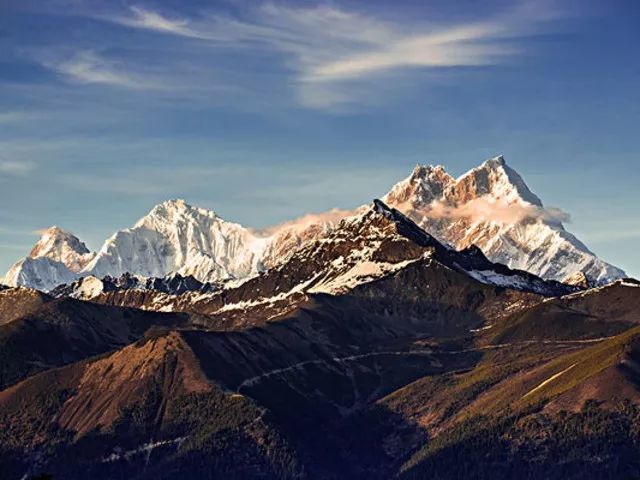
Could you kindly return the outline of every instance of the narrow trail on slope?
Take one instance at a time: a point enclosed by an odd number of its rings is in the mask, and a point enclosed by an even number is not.
[[[534,393],[542,388],[546,385],[553,381],[576,366],[576,362],[567,368],[553,375],[542,382],[534,388],[521,397],[525,398]]]
[[[372,352],[341,357],[333,357],[331,360],[337,363],[349,362],[379,356],[422,356],[445,355],[453,355],[519,346],[536,344],[559,345],[575,345],[596,343],[614,337],[613,336],[592,339],[578,340],[560,340],[526,341],[491,345],[457,350],[443,351],[436,351],[432,349],[401,351],[388,351]],[[235,390],[239,393],[242,388],[253,386],[265,379],[273,376],[303,368],[309,365],[315,365],[328,364],[329,362],[324,359],[316,359],[299,362],[289,366],[271,370],[247,379],[241,382]]]
[[[289,366],[271,370],[245,380],[237,387],[236,391],[239,392],[244,387],[251,386],[266,378],[283,373],[291,371],[311,365],[316,364],[328,364],[329,362],[324,359],[316,359],[299,362]],[[434,350],[414,350],[412,351],[391,351],[371,352],[363,354],[353,355],[342,357],[334,357],[330,359],[337,363],[341,363],[379,356],[412,356],[416,355],[423,356],[429,356],[434,354]]]

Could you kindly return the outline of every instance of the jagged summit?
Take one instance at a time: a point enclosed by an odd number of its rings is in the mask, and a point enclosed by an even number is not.
[[[426,178],[433,175],[437,176],[442,175],[449,177],[449,174],[446,172],[445,167],[439,164],[437,165],[431,165],[427,164],[423,165],[418,163],[415,166],[411,176],[413,178]]]
[[[413,204],[411,203],[421,204],[428,203],[442,196],[445,189],[455,183],[455,179],[447,173],[443,167],[439,165],[435,166],[418,164],[409,177],[395,185],[389,193],[382,198],[383,201],[392,203],[398,205],[405,203]]]
[[[390,208],[382,201],[378,199],[373,199],[371,206],[371,209],[377,213],[381,214],[388,218],[392,220],[396,220],[396,210]]]
[[[417,164],[409,177],[395,185],[392,189],[383,199],[391,203],[412,202],[419,204],[426,204],[432,201],[445,199],[452,203],[466,202],[474,198],[485,196],[508,203],[519,202],[529,203],[535,206],[542,207],[542,202],[528,187],[520,175],[506,163],[504,156],[500,155],[487,160],[480,165],[455,178],[448,173],[442,165],[423,165]]]
[[[506,202],[527,202],[536,206],[542,207],[542,202],[528,187],[521,176],[505,162],[505,158],[502,155],[488,159],[479,166],[468,171],[456,179],[454,196],[458,202],[485,195],[489,195],[495,199],[500,199]]]
[[[147,222],[151,222],[156,220],[167,221],[172,221],[187,217],[195,218],[200,217],[205,217],[213,219],[220,218],[214,211],[209,210],[189,204],[183,199],[170,199],[154,206],[147,215],[143,217],[137,222],[135,226],[141,225]]]
[[[214,212],[187,204],[183,199],[165,201],[155,206],[150,212],[135,223],[134,227],[119,231],[106,241],[94,260],[87,267],[87,272],[102,277],[107,275],[118,276],[128,272],[148,277],[162,277],[175,272],[185,275],[192,275],[202,280],[231,278],[246,276],[258,270],[262,246],[249,230],[235,223],[226,222]]]
[[[489,159],[455,179],[440,168],[427,165],[414,169],[411,175],[397,184],[382,198],[387,204],[400,210],[420,226],[440,240],[460,250],[474,244],[479,247],[490,260],[518,269],[529,271],[544,278],[561,281],[577,271],[582,271],[597,283],[601,284],[625,276],[623,271],[600,260],[581,242],[563,228],[562,216],[554,209],[547,210],[540,199],[531,191],[522,177],[508,165],[504,157],[500,155]]]

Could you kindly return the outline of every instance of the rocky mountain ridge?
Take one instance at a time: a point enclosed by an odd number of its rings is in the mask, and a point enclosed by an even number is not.
[[[97,253],[90,252],[80,240],[56,227],[46,231],[29,256],[16,263],[3,279],[9,285],[24,285],[47,291],[83,276],[118,277],[124,274],[160,278],[175,274],[195,277],[199,282],[243,281],[285,261],[299,248],[329,234],[341,218],[363,210],[329,212],[310,219],[306,217],[260,232],[223,220],[214,212],[192,206],[181,200],[170,200],[156,206],[131,228],[119,231],[109,238]],[[409,177],[395,185],[381,200],[402,212],[439,240],[459,250],[475,245],[492,261],[548,279],[562,281],[582,272],[589,283],[602,284],[625,276],[623,271],[600,260],[581,242],[565,230],[557,211],[545,208],[539,198],[529,190],[521,176],[506,164],[503,157],[495,157],[454,180],[441,166],[417,166]]]

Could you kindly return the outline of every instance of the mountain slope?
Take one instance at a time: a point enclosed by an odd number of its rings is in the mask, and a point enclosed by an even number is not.
[[[422,258],[399,269],[331,294],[316,293],[284,315],[240,331],[209,331],[187,324],[184,330],[149,332],[146,337],[113,352],[34,375],[0,393],[0,469],[12,477],[48,472],[62,478],[184,478],[230,477],[234,471],[237,478],[387,479],[399,471],[412,479],[434,470],[443,478],[473,465],[468,459],[448,456],[456,448],[476,461],[479,454],[488,460],[481,467],[495,476],[528,460],[534,468],[541,457],[547,470],[534,470],[530,478],[542,478],[557,465],[553,451],[543,450],[532,460],[518,442],[509,450],[493,443],[500,428],[526,445],[536,446],[536,436],[516,422],[539,419],[545,429],[562,428],[555,410],[559,405],[579,411],[589,398],[611,401],[602,415],[612,415],[620,401],[640,399],[633,386],[633,367],[637,352],[637,321],[623,308],[618,315],[632,328],[606,340],[542,342],[526,334],[502,344],[486,345],[482,339],[495,328],[506,329],[510,324],[510,313],[540,308],[540,296],[485,284],[432,258]],[[622,285],[564,297],[563,301],[609,320],[604,310],[609,300],[623,297],[633,301],[632,286]],[[507,405],[517,409],[514,422],[486,428],[475,415],[497,415],[493,421],[510,420],[499,415]],[[363,216],[375,225],[413,234],[373,208]],[[78,315],[84,307],[94,312],[79,321],[80,326],[109,307],[65,299]],[[402,255],[409,245],[394,237],[377,255]],[[571,456],[589,459],[586,440],[573,446]],[[549,408],[529,418],[527,409],[538,399]],[[332,265],[330,253],[343,243],[338,241],[317,253]],[[598,430],[603,445],[613,438],[613,432]],[[548,320],[544,317],[533,331],[548,330]],[[606,382],[613,379],[617,394],[612,398]],[[434,249],[440,248],[429,236],[422,239]],[[516,458],[500,457],[504,451],[518,452]],[[253,310],[253,315],[269,315],[268,311]],[[344,222],[363,227],[355,218]],[[301,265],[294,255],[292,267]],[[56,340],[44,330],[40,335]],[[613,453],[596,449],[597,455]],[[564,452],[562,442],[555,451]]]
[[[148,329],[173,327],[190,324],[187,315],[139,311],[135,309],[99,305],[69,298],[55,299],[48,297],[42,298],[40,293],[22,288],[1,291],[0,307],[6,307],[1,311],[0,334],[0,389],[43,370],[70,363],[126,345],[142,337]],[[11,296],[11,302],[4,302]]]
[[[5,478],[20,478],[49,472],[54,478],[87,479],[133,478],[138,479],[221,478],[303,478],[302,470],[288,445],[257,406],[251,400],[224,390],[204,374],[195,355],[180,333],[170,332],[153,338],[148,338],[108,355],[40,374],[0,393],[0,470]]]

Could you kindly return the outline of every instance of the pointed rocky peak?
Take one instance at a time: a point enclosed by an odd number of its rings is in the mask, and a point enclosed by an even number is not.
[[[82,242],[74,235],[65,231],[57,226],[52,226],[47,229],[41,231],[41,237],[31,251],[29,256],[32,258],[48,257],[54,260],[61,261],[61,256],[70,251],[82,255],[90,252],[86,245]]]
[[[51,227],[42,231],[40,239],[34,246],[29,255],[30,259],[47,258],[53,261],[62,263],[72,271],[77,272],[81,270],[94,256],[82,241],[72,234],[56,226]]]
[[[421,204],[427,204],[436,199],[440,198],[446,188],[454,183],[455,179],[446,172],[443,166],[439,165],[435,166],[417,164],[410,176],[395,185],[388,194],[383,197],[384,201],[391,204],[396,205],[408,204],[412,205]]]
[[[413,221],[412,221],[398,210],[390,207],[380,199],[374,199],[370,207],[372,213],[383,217],[397,225],[415,225]]]
[[[541,207],[542,202],[528,187],[520,175],[506,163],[505,158],[501,155],[487,160],[482,164],[459,177],[446,195],[457,203],[465,203],[479,197],[486,195],[509,203],[519,201],[523,201]]]
[[[503,155],[498,155],[498,156],[488,159],[483,162],[483,166],[495,169],[506,166],[506,162]]]
[[[427,164],[423,165],[417,163],[409,178],[413,180],[423,179],[427,179],[440,180],[445,182],[449,180],[449,179],[454,180],[446,171],[442,165],[435,165],[435,166]]]
[[[443,250],[447,250],[439,241],[418,226],[410,219],[398,210],[389,206],[383,201],[379,199],[374,199],[371,204],[366,207],[361,214],[344,220],[336,229],[338,235],[344,235],[346,230],[351,235],[366,238],[370,241],[376,239],[392,240],[396,238],[413,243],[421,247],[433,247]]]

